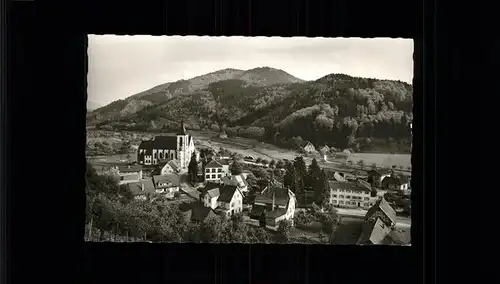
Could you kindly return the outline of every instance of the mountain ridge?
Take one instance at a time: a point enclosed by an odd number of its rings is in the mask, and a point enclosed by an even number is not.
[[[119,114],[113,117],[105,116],[96,119],[96,114],[88,120],[99,128],[121,130],[156,131],[164,131],[177,128],[180,120],[184,120],[189,129],[205,129],[217,131],[224,129],[228,135],[250,137],[285,145],[289,147],[300,145],[300,139],[306,139],[314,143],[335,145],[335,147],[367,147],[377,141],[384,145],[396,141],[405,145],[407,152],[411,136],[408,131],[408,122],[412,120],[413,88],[410,84],[399,81],[356,77],[343,74],[329,74],[314,81],[303,81],[277,69],[262,67],[248,70],[224,69],[190,79],[192,84],[187,80],[175,82],[181,90],[175,95],[156,100],[145,100],[136,97],[111,104],[94,112],[98,115],[104,108]],[[143,104],[134,108],[130,104]]]

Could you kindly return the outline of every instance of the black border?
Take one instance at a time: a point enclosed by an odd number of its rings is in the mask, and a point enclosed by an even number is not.
[[[19,281],[34,277],[54,279],[64,282],[108,283],[169,281],[174,282],[272,282],[299,283],[312,281],[331,282],[387,281],[386,277],[411,282],[433,281],[433,254],[425,255],[427,269],[423,272],[423,246],[417,235],[425,234],[426,250],[433,248],[435,170],[435,101],[437,68],[430,63],[436,60],[435,11],[431,1],[335,1],[287,1],[279,4],[269,1],[189,1],[179,3],[131,4],[110,5],[89,1],[51,4],[16,2],[11,4],[7,50],[10,76],[6,85],[9,96],[2,96],[2,161],[8,161],[9,171],[2,163],[2,200],[9,199],[1,207],[7,209],[6,222],[2,219],[2,229],[8,234],[2,240],[2,252],[7,253],[9,264],[7,278]],[[415,80],[413,178],[415,188],[421,180],[427,194],[414,196],[416,205],[425,199],[426,208],[415,206],[412,248],[363,248],[357,247],[254,245],[250,248],[244,245],[197,245],[91,244],[83,242],[84,179],[85,111],[86,33],[198,35],[292,36],[395,37],[415,38]],[[6,102],[9,112],[4,112]]]

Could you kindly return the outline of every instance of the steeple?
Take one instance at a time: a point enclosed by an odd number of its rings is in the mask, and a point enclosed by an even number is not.
[[[178,135],[187,135],[183,119],[181,122],[181,125],[180,132],[176,134]]]

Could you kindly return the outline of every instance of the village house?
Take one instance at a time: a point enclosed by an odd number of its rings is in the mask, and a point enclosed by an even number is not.
[[[219,133],[218,138],[223,139],[229,138],[228,137],[228,136],[224,130],[223,130]]]
[[[389,234],[392,230],[380,218],[376,218],[376,220],[371,220],[364,223],[363,226],[362,232],[357,242],[358,245],[377,245],[384,244],[384,241]]]
[[[241,213],[243,209],[243,196],[241,192],[237,186],[221,184],[210,183],[205,186],[200,195],[201,201],[205,207],[211,207],[219,216],[229,217],[237,213]]]
[[[221,179],[222,184],[231,185],[237,186],[240,191],[244,194],[247,192],[248,192],[248,184],[245,177],[244,178],[243,174],[239,174],[241,175],[236,175],[226,176]]]
[[[220,182],[223,177],[228,176],[230,175],[229,166],[229,164],[227,160],[211,160],[205,167],[205,181],[208,182]]]
[[[371,201],[371,195],[372,191],[371,187],[367,182],[360,180],[354,182],[350,181],[332,181],[328,181],[330,189],[330,196],[329,203],[334,206],[338,207],[355,208],[359,208],[368,209],[373,205],[373,201]]]
[[[128,165],[124,166],[120,166],[116,167],[114,171],[119,178],[119,184],[124,184],[132,182],[136,182],[142,179],[143,178],[143,174],[142,167],[139,165]]]
[[[319,151],[324,155],[329,153],[330,151],[330,147],[329,147],[326,145],[322,146],[324,147],[320,147]]]
[[[157,175],[153,176],[154,188],[155,186],[155,192],[158,193],[164,194],[168,197],[173,197],[175,193],[179,191],[180,183],[179,176],[174,174],[170,174],[168,175]]]
[[[192,153],[195,152],[195,149],[193,137],[187,133],[183,122],[181,124],[181,130],[174,136],[156,136],[151,139],[153,140],[142,141],[137,152],[137,161],[142,165],[157,165],[162,159],[175,159],[179,161],[179,166],[182,171],[186,171],[191,158]]]
[[[134,199],[145,200],[146,200],[148,195],[154,194],[156,191],[152,180],[151,179],[148,179],[137,182],[132,182],[127,184],[134,197]]]
[[[407,176],[401,175],[397,175],[393,174],[390,176],[386,177],[382,179],[381,186],[382,189],[391,190],[399,190],[404,191],[408,190],[409,186],[409,179]]]
[[[160,170],[160,175],[178,174],[179,173],[181,172],[180,166],[178,162],[178,161],[172,159],[168,159],[160,162],[158,166],[159,166]]]
[[[181,211],[186,222],[199,223],[203,222],[207,219],[216,217],[217,215],[213,209],[209,207],[205,207],[202,203],[198,202],[194,202],[190,203],[181,203],[179,206],[180,211]]]
[[[315,153],[317,152],[314,146],[311,142],[307,141],[306,141],[302,147],[302,151],[307,154]]]
[[[367,181],[373,186],[380,187],[383,179],[390,176],[393,172],[393,170],[391,169],[375,169],[368,172],[368,174]]]
[[[269,186],[260,194],[256,196],[249,216],[251,221],[261,226],[265,226],[267,228],[275,230],[278,228],[280,221],[287,220],[293,224],[293,220],[296,206],[296,198],[293,192],[288,189],[274,184]]]
[[[376,221],[377,218],[379,218],[383,221],[385,225],[391,228],[394,228],[396,223],[396,213],[395,211],[384,198],[380,198],[368,211],[365,216],[365,222],[372,221]]]

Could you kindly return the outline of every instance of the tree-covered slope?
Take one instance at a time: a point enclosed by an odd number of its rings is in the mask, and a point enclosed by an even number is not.
[[[306,140],[310,141],[317,146],[326,144],[334,147],[373,150],[390,145],[393,150],[408,152],[410,143],[410,136],[408,125],[412,118],[412,86],[403,82],[354,77],[342,74],[331,74],[312,82],[294,81],[288,77],[283,84],[280,79],[272,78],[270,85],[253,83],[243,80],[245,71],[234,78],[209,83],[205,88],[201,88],[148,105],[136,112],[100,123],[98,127],[121,129],[157,131],[176,127],[182,118],[191,129],[207,129],[218,130],[224,127],[229,135],[237,135],[260,139],[285,146],[296,147]]]

